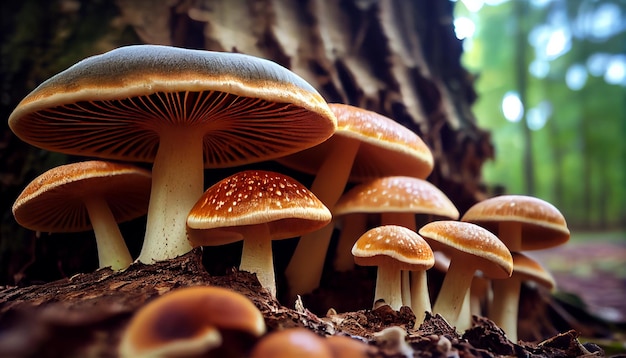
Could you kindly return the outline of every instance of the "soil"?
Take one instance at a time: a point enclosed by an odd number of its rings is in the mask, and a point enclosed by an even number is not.
[[[78,274],[70,278],[39,285],[23,287],[6,287],[0,290],[0,357],[115,357],[120,336],[133,313],[150,300],[178,288],[197,285],[213,285],[232,289],[250,298],[264,316],[269,332],[292,327],[304,327],[322,336],[345,335],[369,344],[372,357],[406,357],[401,344],[378,337],[376,333],[392,326],[401,326],[413,355],[422,357],[487,357],[506,356],[529,357],[581,357],[604,356],[604,351],[594,344],[580,344],[578,332],[573,330],[556,332],[554,327],[544,330],[536,330],[535,335],[556,334],[535,343],[511,343],[499,328],[487,318],[474,316],[473,327],[460,335],[442,317],[428,315],[421,327],[413,327],[414,315],[407,306],[395,311],[385,305],[369,310],[344,311],[345,302],[366,302],[368,295],[362,293],[369,289],[368,280],[355,280],[353,275],[368,277],[368,272],[359,270],[336,278],[313,294],[297,300],[292,309],[283,305],[262,288],[253,274],[231,270],[223,275],[210,275],[203,264],[201,251],[197,249],[179,258],[150,265],[137,263],[122,272],[101,269],[91,273]],[[326,314],[317,314],[306,308],[309,301],[328,310]],[[358,287],[350,287],[354,282],[360,282]],[[364,297],[355,300],[355,295]],[[536,311],[538,305],[531,304]]]

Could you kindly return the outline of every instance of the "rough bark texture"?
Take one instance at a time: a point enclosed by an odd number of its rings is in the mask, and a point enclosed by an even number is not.
[[[478,128],[470,107],[475,98],[472,76],[460,65],[462,43],[455,37],[452,25],[452,3],[447,1],[378,1],[356,0],[333,1],[317,0],[298,1],[286,0],[217,0],[145,1],[117,0],[124,21],[132,25],[144,42],[231,52],[239,52],[271,59],[294,71],[312,84],[330,102],[347,103],[387,115],[419,134],[433,150],[436,168],[430,179],[452,198],[462,212],[481,198],[480,173],[483,162],[492,157],[493,152],[488,133]]]

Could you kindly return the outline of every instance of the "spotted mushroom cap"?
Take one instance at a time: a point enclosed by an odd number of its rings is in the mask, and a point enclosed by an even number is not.
[[[458,209],[444,193],[428,181],[417,178],[402,176],[394,176],[375,179],[355,186],[343,195],[335,205],[333,211],[334,215],[341,215],[353,213],[405,212],[410,213],[436,215],[453,219],[458,219],[459,215]]]
[[[465,213],[461,219],[463,221],[474,223],[486,228],[492,232],[497,233],[499,224],[513,222],[521,223],[522,228],[521,239],[521,250],[531,250],[542,249],[560,245],[568,241],[570,236],[570,232],[567,226],[565,219],[559,210],[553,205],[541,199],[522,195],[503,195],[484,200],[474,205]],[[507,238],[502,236],[501,240],[507,243]]]
[[[478,267],[486,276],[494,278],[501,278],[510,277],[513,269],[513,260],[509,249],[493,234],[487,230],[477,225],[465,222],[446,220],[429,222],[418,230],[419,234],[426,239],[434,251],[441,251],[453,260],[473,260]]]
[[[434,258],[432,249],[424,239],[415,232],[405,227],[394,225],[384,225],[369,230],[360,237],[353,246],[352,251],[356,264],[363,266],[378,266],[388,264],[395,266],[402,270],[426,270],[434,265]]]
[[[77,232],[91,230],[92,226],[85,203],[86,199],[90,197],[100,197],[105,199],[115,219],[119,223],[139,217],[147,213],[151,184],[151,172],[131,165],[101,161],[86,161],[58,166],[45,172],[36,178],[27,186],[17,198],[12,208],[15,219],[20,225],[33,230],[45,232]]]
[[[360,146],[353,163],[349,181],[360,182],[370,179],[386,176],[410,176],[420,178],[426,178],[432,172],[434,164],[432,153],[428,147],[418,135],[402,125],[387,117],[374,112],[349,105],[332,103],[329,106],[337,118],[337,130],[331,138],[321,144],[307,150],[288,156],[280,158],[276,161],[289,167],[306,173],[313,174],[317,173],[326,156],[331,155],[336,142],[346,140],[355,140],[360,142]]]
[[[189,239],[193,246],[208,246],[225,244],[243,239],[239,227],[248,227],[260,224],[268,225],[270,234],[273,239],[282,239],[299,236],[305,233],[319,229],[330,222],[331,214],[321,201],[303,185],[292,178],[279,173],[256,170],[246,170],[224,179],[207,189],[190,212],[187,221]]]
[[[155,45],[136,45],[123,47],[85,59],[45,81],[24,98],[9,117],[9,127],[22,140],[40,148],[70,154],[123,160],[152,162],[157,152],[160,134],[173,127],[188,127],[193,130],[204,132],[204,161],[206,167],[228,167],[282,156],[316,145],[331,136],[336,126],[336,119],[319,93],[309,84],[294,73],[271,61],[242,54],[187,49]]]
[[[258,338],[266,332],[265,322],[261,313],[247,297],[229,289],[212,286],[193,286],[174,290],[151,301],[137,311],[130,321],[122,336],[119,348],[120,357],[151,357],[198,356],[222,344],[222,330],[238,331]]]

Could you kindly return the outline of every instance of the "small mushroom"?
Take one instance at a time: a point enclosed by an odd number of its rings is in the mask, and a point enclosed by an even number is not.
[[[50,169],[33,180],[22,192],[16,200],[12,208],[14,217],[19,224],[27,228],[42,232],[79,232],[93,229],[96,240],[100,267],[110,267],[114,270],[126,269],[131,263],[132,259],[117,223],[130,220],[145,215],[148,209],[148,201],[150,193],[151,175],[149,171],[128,165],[101,161],[86,161],[64,165]]]
[[[325,339],[319,336],[307,329],[298,327],[294,328],[285,329],[273,332],[262,338],[254,347],[249,358],[333,358],[333,354],[331,349],[326,343]]]
[[[331,136],[336,127],[336,119],[321,96],[311,85],[289,70],[271,61],[242,54],[187,49],[155,45],[137,45],[123,47],[85,59],[45,81],[20,102],[9,118],[9,127],[21,139],[40,148],[75,155],[152,163],[152,188],[144,242],[138,260],[147,263],[168,259],[184,254],[191,249],[185,234],[186,215],[204,190],[204,168],[223,168],[272,159],[317,145]]]
[[[497,234],[500,239],[504,242],[511,252],[545,249],[563,244],[569,240],[570,234],[565,219],[559,210],[551,204],[541,199],[523,195],[503,195],[484,200],[469,208],[460,220],[477,224]],[[492,284],[493,292],[493,302],[506,302],[506,307],[517,307],[519,290],[519,282],[506,280],[493,280]],[[512,341],[516,341],[517,326],[512,324],[510,320],[502,317],[512,314],[504,314],[505,306],[499,305],[497,309],[491,308],[490,315],[496,324],[503,324],[507,327],[502,327]],[[498,319],[493,319],[494,315]]]
[[[433,168],[433,160],[432,153],[419,136],[407,128],[389,118],[374,112],[343,104],[328,104],[337,118],[337,130],[330,139],[312,148],[278,159],[279,163],[316,176],[310,188],[331,211],[343,192],[348,181],[360,182],[383,176],[402,175],[425,178],[430,174]],[[319,285],[327,252],[334,227],[330,225],[321,230],[301,237],[285,272],[289,285],[291,297],[312,292]]]
[[[510,276],[513,268],[513,263],[511,254],[505,245],[494,235],[487,230],[475,224],[446,220],[428,223],[418,231],[430,244],[434,251],[441,251],[450,258],[450,265],[437,298],[433,307],[433,313],[437,313],[444,317],[450,325],[456,326],[458,321],[465,296],[471,284],[472,278],[478,269],[491,277],[499,277],[504,278]]]
[[[175,357],[200,356],[223,345],[223,331],[239,332],[244,336],[261,337],[266,331],[265,321],[261,313],[248,298],[232,290],[213,286],[193,286],[174,290],[149,302],[135,313],[122,335],[119,347],[120,357]]]
[[[233,175],[220,181],[206,190],[191,210],[187,220],[188,236],[192,246],[214,246],[244,240],[240,269],[257,274],[259,281],[272,295],[276,295],[276,289],[271,241],[295,237],[319,229],[331,221],[331,213],[307,188],[292,178],[275,172],[248,170]]]
[[[429,302],[428,290],[423,288],[426,284],[426,277],[425,270],[433,266],[434,262],[433,252],[428,244],[415,232],[402,226],[386,225],[369,230],[360,237],[351,249],[356,264],[363,266],[378,266],[378,271],[374,298],[374,302],[382,300],[396,311],[402,306],[401,287],[401,270],[415,271],[417,275],[422,275],[423,285],[416,285],[412,293],[416,297],[416,302]],[[417,316],[428,309],[424,307],[414,307],[414,311]],[[418,296],[423,298],[417,301]]]

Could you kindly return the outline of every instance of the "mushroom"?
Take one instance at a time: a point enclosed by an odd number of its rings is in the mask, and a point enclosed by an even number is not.
[[[244,240],[240,269],[256,273],[261,285],[275,296],[276,290],[271,241],[295,237],[319,229],[330,222],[332,213],[306,187],[290,177],[275,172],[248,170],[233,175],[220,181],[206,190],[189,213],[187,221],[187,232],[192,246],[214,246]]]
[[[128,165],[101,161],[88,161],[64,165],[50,169],[33,180],[16,199],[12,209],[16,221],[24,227],[41,232],[79,232],[93,229],[96,241],[100,267],[110,267],[114,270],[123,270],[131,264],[132,259],[117,223],[143,216],[147,212],[151,181],[151,175],[149,171]]]
[[[506,279],[492,281],[493,293],[494,298],[490,304],[488,315],[499,327],[503,329],[509,339],[513,342],[517,342],[518,315],[521,284],[524,281],[530,281],[545,287],[550,290],[554,289],[556,285],[553,276],[537,262],[523,253],[513,252],[513,271],[511,277]]]
[[[356,239],[364,230],[360,217],[355,215],[366,213],[381,213],[381,225],[399,225],[417,231],[415,214],[458,219],[459,213],[456,207],[444,193],[428,181],[417,178],[402,176],[393,176],[375,179],[355,186],[343,195],[335,206],[333,213],[335,217],[342,216],[346,219],[338,241],[334,263],[336,271],[344,271],[354,268],[347,253]],[[402,275],[403,304],[414,306],[411,302],[410,291],[410,273],[405,271]],[[429,302],[426,310],[431,311]],[[419,284],[419,278],[414,284]],[[425,307],[419,303],[419,307]]]
[[[249,299],[241,294],[229,289],[211,286],[194,286],[174,290],[154,299],[137,311],[122,334],[119,349],[120,357],[148,357],[199,356],[222,345],[224,336],[222,332],[239,332],[245,336],[261,337],[266,331],[265,321],[261,313]]]
[[[336,126],[336,119],[319,93],[300,77],[271,61],[240,54],[193,50],[157,45],[136,45],[119,48],[81,61],[44,82],[23,99],[9,117],[9,125],[13,132],[24,141],[44,149],[71,154],[132,161],[153,162],[153,181],[144,243],[138,259],[145,263],[168,259],[184,254],[191,249],[185,235],[185,220],[187,214],[203,191],[203,169],[234,166],[271,159],[296,152],[320,143],[332,135]]]
[[[510,276],[513,268],[513,263],[511,254],[505,245],[494,235],[487,230],[475,224],[448,220],[442,220],[429,223],[425,225],[418,231],[430,244],[434,251],[441,251],[450,258],[450,264],[437,298],[433,307],[433,312],[442,315],[452,327],[457,325],[463,302],[475,272],[479,270],[491,277],[499,277],[504,278]]]
[[[324,339],[306,328],[296,327],[298,328],[291,328],[275,331],[262,338],[254,347],[249,358],[333,358],[332,350],[326,343]]]
[[[475,223],[497,234],[500,238],[512,252],[543,249],[561,245],[569,240],[570,234],[565,219],[558,209],[551,204],[541,199],[523,195],[503,195],[484,200],[470,207],[460,220]],[[517,307],[519,303],[519,281],[495,280],[492,282],[493,296],[493,302],[506,302],[496,308],[491,308],[489,314],[496,324],[505,324],[507,327],[502,327],[512,341],[516,341],[517,326],[510,323],[510,319],[502,318],[513,314],[502,312],[508,307]],[[503,295],[508,298],[501,297]]]
[[[433,266],[434,262],[433,252],[428,244],[416,232],[402,226],[386,225],[369,230],[357,240],[352,249],[352,253],[356,264],[363,266],[378,266],[374,302],[384,300],[392,309],[397,310],[402,306],[401,287],[401,270],[416,271],[416,277],[420,277],[421,284],[414,286],[411,294],[416,296],[416,302],[429,302],[428,291],[426,287],[426,277],[425,270]],[[417,316],[422,312],[428,311],[423,306],[412,308]]]
[[[348,181],[360,182],[381,176],[403,175],[421,178],[426,178],[433,170],[433,157],[429,149],[417,134],[389,118],[371,111],[344,104],[328,104],[337,119],[337,130],[330,139],[312,148],[278,159],[279,163],[316,176],[310,188],[331,211],[344,190]],[[309,293],[319,285],[325,259],[333,229],[332,224],[319,231],[301,237],[285,272],[290,288],[290,295]]]

